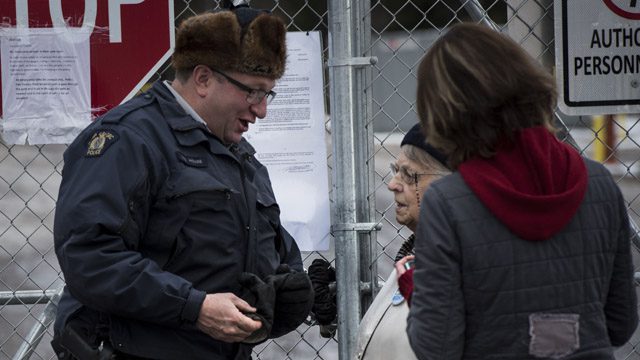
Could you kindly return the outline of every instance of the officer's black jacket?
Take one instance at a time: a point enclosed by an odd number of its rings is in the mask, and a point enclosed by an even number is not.
[[[247,357],[250,352],[249,346],[219,342],[196,329],[195,322],[206,293],[232,292],[239,295],[238,275],[245,270],[263,277],[274,273],[279,263],[288,263],[292,269],[302,270],[301,255],[295,242],[280,224],[279,211],[266,169],[254,157],[254,150],[246,141],[227,147],[183,110],[163,83],[156,83],[151,90],[110,111],[86,128],[67,149],[54,224],[55,249],[67,285],[59,305],[55,329],[58,333],[69,318],[83,306],[108,315],[111,340],[117,350],[153,359],[230,359]]]

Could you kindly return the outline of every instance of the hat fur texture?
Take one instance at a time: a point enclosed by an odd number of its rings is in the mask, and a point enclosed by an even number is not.
[[[284,74],[286,62],[286,26],[280,18],[267,12],[255,10],[244,29],[241,25],[234,11],[220,11],[220,12],[200,14],[186,19],[178,29],[176,37],[176,45],[172,60],[172,64],[176,70],[191,69],[198,65],[205,65],[221,71],[232,71],[274,79],[279,79]]]

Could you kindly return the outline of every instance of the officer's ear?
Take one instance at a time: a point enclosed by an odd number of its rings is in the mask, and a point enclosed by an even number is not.
[[[215,75],[216,75],[210,68],[204,65],[197,65],[192,72],[192,80],[195,86],[196,91],[198,95],[202,97],[206,96],[210,89],[210,87],[214,85],[213,82],[219,82]]]

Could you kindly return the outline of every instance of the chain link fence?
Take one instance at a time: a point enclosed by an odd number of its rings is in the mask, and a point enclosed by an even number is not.
[[[306,267],[318,256],[341,265],[343,274],[355,273],[366,286],[362,286],[357,318],[365,311],[380,284],[392,270],[394,256],[410,232],[395,221],[393,196],[386,188],[391,178],[388,167],[398,153],[401,137],[417,120],[415,108],[416,67],[421,57],[448,26],[461,21],[478,21],[505,32],[525,46],[530,53],[551,70],[553,63],[553,2],[549,0],[506,0],[492,1],[416,0],[411,1],[374,0],[369,3],[353,0],[351,4],[360,8],[348,21],[352,21],[352,29],[361,33],[353,45],[358,57],[376,57],[377,63],[355,70],[361,78],[351,83],[327,65],[325,88],[328,113],[341,98],[329,95],[342,87],[351,87],[360,101],[355,123],[345,125],[366,133],[366,142],[355,144],[364,156],[349,165],[359,174],[366,168],[364,193],[357,193],[355,198],[365,215],[361,218],[381,225],[382,229],[376,233],[361,234],[357,238],[356,263],[341,261],[343,253],[336,258],[333,243],[329,252],[303,253]],[[0,140],[0,359],[20,358],[51,359],[55,357],[49,345],[52,331],[50,322],[56,307],[47,305],[64,283],[53,249],[53,221],[65,146],[61,145],[26,146],[9,146]],[[640,159],[640,115],[584,117],[570,117],[558,114],[567,132],[585,155],[605,163],[621,188],[628,204],[631,218],[637,222],[640,215],[640,186],[638,166]],[[290,1],[254,0],[252,6],[271,9],[288,21],[290,31],[320,31],[324,42],[323,59],[327,63],[340,54],[330,48],[329,29],[338,30],[344,20],[336,13],[342,9],[336,0],[318,0]],[[310,323],[283,337],[261,344],[254,349],[255,359],[346,359],[352,345],[338,344],[353,339],[338,335],[332,338],[321,338],[317,327]],[[218,7],[218,0],[174,0],[176,24],[188,16]],[[345,171],[339,154],[335,153],[338,130],[344,120],[334,111],[334,118],[327,123],[327,137],[335,143],[327,161],[331,171]],[[339,189],[353,185],[341,182],[339,174],[333,174],[330,195],[332,202],[332,223],[336,223],[341,206]],[[635,351],[640,339],[636,333],[630,342],[616,351],[616,359],[640,359],[640,350]],[[169,63],[160,68],[151,81],[174,78]],[[338,329],[345,333],[355,334],[357,329],[349,324]],[[636,247],[635,252],[636,264],[640,264]]]

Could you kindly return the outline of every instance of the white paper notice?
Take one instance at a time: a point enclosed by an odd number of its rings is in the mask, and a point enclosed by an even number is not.
[[[3,116],[1,120],[3,139],[7,144],[24,144],[69,143],[91,122],[89,35],[58,28],[36,28],[24,29],[6,28],[0,30],[0,55],[2,82],[2,102]]]
[[[328,251],[330,230],[328,182],[325,135],[325,114],[320,36],[319,32],[287,32],[287,47],[288,55],[285,75],[278,81],[274,91],[278,94],[269,106],[267,117],[254,124],[246,136],[257,152],[256,156],[268,169],[276,197],[281,209],[283,224],[296,240],[302,251]]]

